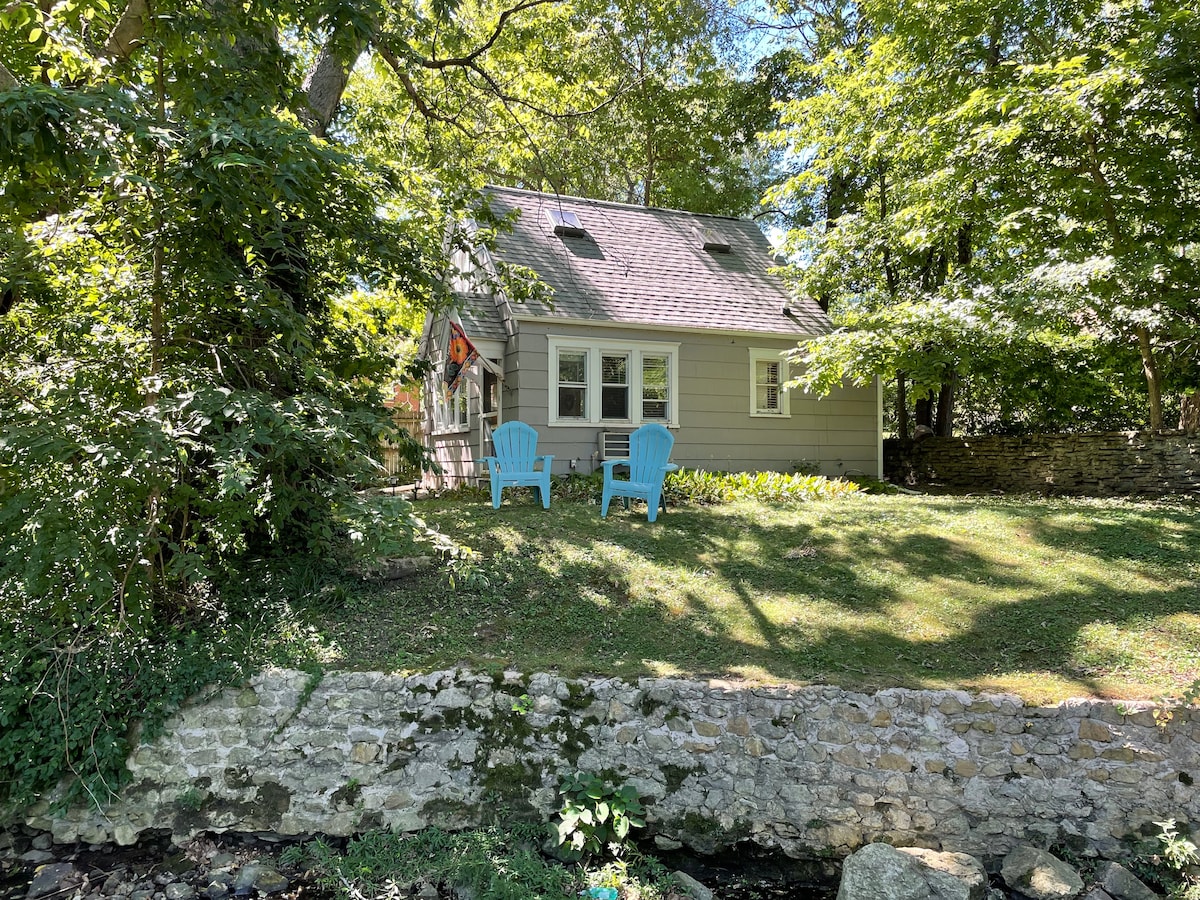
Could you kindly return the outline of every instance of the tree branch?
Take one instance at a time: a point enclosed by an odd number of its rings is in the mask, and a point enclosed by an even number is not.
[[[508,19],[515,15],[528,9],[549,3],[563,2],[563,0],[527,0],[501,12],[493,32],[486,42],[465,56],[445,59],[423,59],[419,61],[423,67],[433,69],[469,66],[492,47],[501,35]]]
[[[113,60],[121,60],[128,59],[132,53],[141,43],[150,12],[147,0],[130,0],[107,40],[104,49],[104,55]]]
[[[21,84],[18,80],[4,64],[0,60],[0,91],[5,91],[14,89]]]
[[[523,99],[506,93],[492,75],[475,62],[464,65],[466,69],[477,74],[487,85],[490,92],[498,99],[505,103],[522,107],[543,117],[558,121],[580,118],[592,115],[608,106],[627,93],[645,79],[640,77],[627,86],[619,87],[607,98],[589,110],[572,110],[564,112],[554,112]]]
[[[456,128],[469,137],[474,137],[473,133],[454,118],[445,115],[432,108],[423,98],[397,56],[385,45],[381,43],[375,43],[376,49],[385,62],[393,71],[407,95],[417,109],[426,120],[438,121]]]

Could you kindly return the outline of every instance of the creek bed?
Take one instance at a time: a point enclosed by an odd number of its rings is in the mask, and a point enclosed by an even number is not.
[[[46,835],[17,834],[10,848],[0,851],[0,900],[239,900],[243,897],[268,897],[272,900],[335,900],[330,892],[314,884],[310,875],[302,870],[278,866],[288,885],[268,893],[250,888],[237,889],[233,876],[259,860],[274,862],[287,844],[249,835],[202,836],[184,847],[172,846],[167,835],[149,836],[132,847],[72,845],[50,845]],[[832,900],[836,893],[837,866],[829,861],[796,861],[749,846],[709,856],[679,851],[645,849],[670,869],[683,871],[713,891],[720,900]],[[43,865],[62,872],[60,881],[47,884],[46,879],[31,893],[36,871]],[[208,889],[214,873],[229,872],[229,893],[215,896]],[[452,900],[456,892],[440,885],[440,898]]]

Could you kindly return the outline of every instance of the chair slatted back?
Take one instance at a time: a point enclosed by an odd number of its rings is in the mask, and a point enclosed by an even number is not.
[[[630,435],[630,449],[629,454],[630,482],[641,483],[656,481],[662,478],[661,468],[668,463],[675,438],[664,426],[652,423],[640,427]]]
[[[534,428],[523,422],[513,420],[498,426],[492,433],[493,448],[502,471],[532,470],[537,451],[538,434]]]

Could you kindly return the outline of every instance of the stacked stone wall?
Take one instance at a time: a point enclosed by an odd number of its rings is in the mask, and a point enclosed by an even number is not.
[[[948,438],[930,437],[905,447],[895,440],[885,441],[885,476],[894,483],[915,486],[941,485],[955,490],[1025,492],[1091,496],[1141,495],[1150,496],[1178,495],[1200,497],[1200,436],[1176,432],[1126,432],[1053,435],[962,437]]]
[[[454,671],[412,677],[366,673],[331,674],[319,682],[302,673],[268,670],[239,690],[228,690],[183,709],[160,739],[139,748],[129,760],[132,784],[100,812],[85,807],[55,814],[47,805],[28,812],[25,822],[66,841],[133,843],[147,830],[168,830],[180,840],[202,831],[344,835],[381,826],[407,832],[428,826],[465,827],[502,814],[549,819],[557,808],[556,789],[564,776],[579,769],[636,786],[649,803],[649,831],[661,845],[711,851],[745,840],[798,857],[845,853],[872,841],[981,854],[1000,854],[1021,842],[1069,844],[1076,852],[1121,855],[1132,840],[1166,818],[1200,823],[1200,797],[1191,785],[1200,774],[1200,714],[1180,710],[1164,728],[1150,705],[1084,701],[1037,707],[1013,697],[894,689],[866,695],[828,687],[756,687],[666,679],[572,681],[551,676],[485,675]]]

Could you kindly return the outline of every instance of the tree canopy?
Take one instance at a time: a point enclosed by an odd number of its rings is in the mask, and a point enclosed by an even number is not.
[[[796,168],[772,195],[804,220],[790,235],[791,249],[804,263],[796,275],[802,288],[846,315],[846,330],[807,347],[808,383],[817,387],[845,374],[860,379],[881,375],[918,398],[917,417],[948,432],[954,395],[989,378],[999,397],[1027,383],[1026,360],[1042,359],[1056,375],[1035,419],[1043,427],[1071,414],[1101,424],[1128,415],[1128,372],[1141,371],[1147,425],[1162,428],[1164,392],[1175,400],[1196,387],[1195,349],[1200,273],[1196,267],[1200,223],[1189,213],[1200,189],[1198,84],[1191,56],[1200,32],[1200,16],[1165,3],[941,2],[913,7],[888,0],[872,0],[812,13],[803,24],[826,39],[809,42],[799,68],[804,89],[788,103],[777,139],[791,149]],[[1097,374],[1115,389],[1096,393]]]
[[[449,224],[467,214],[486,217],[477,200],[484,180],[729,213],[753,207],[765,167],[755,138],[772,114],[761,83],[731,67],[719,50],[731,42],[716,5],[551,0],[441,0],[397,7],[365,0],[202,1],[15,0],[0,9],[0,606],[15,634],[0,640],[0,801],[36,797],[70,770],[97,793],[121,767],[131,715],[153,716],[232,664],[221,646],[242,630],[224,592],[244,590],[247,570],[275,557],[345,562],[351,553],[377,554],[405,544],[418,526],[405,503],[363,491],[377,481],[380,442],[398,444],[412,461],[423,453],[412,437],[398,432],[381,401],[391,381],[406,374],[397,350],[416,317],[441,303]]]

